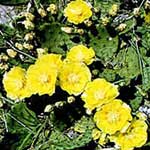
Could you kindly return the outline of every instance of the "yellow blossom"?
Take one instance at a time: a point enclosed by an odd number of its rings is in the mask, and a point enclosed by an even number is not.
[[[32,65],[28,68],[27,73],[27,85],[30,90],[33,94],[37,94],[38,93],[39,95],[48,94],[51,96],[55,91],[55,86],[57,75],[57,71],[53,68],[48,65],[46,64],[48,63],[43,62],[43,63]]]
[[[7,93],[7,96],[12,99],[22,99],[26,97],[28,97],[32,94],[27,90],[26,85],[26,81],[25,72],[26,74],[25,70],[19,67],[13,67],[10,71],[5,74],[4,73],[3,84],[5,89]]]
[[[113,134],[122,129],[123,129],[124,125],[125,127],[127,123],[132,120],[131,111],[130,107],[126,104],[121,101],[122,100],[116,100],[116,99],[112,101],[111,102],[106,104],[102,106],[100,110],[96,112],[94,116],[94,120],[96,123],[97,127],[103,131],[105,133],[109,134]]]
[[[93,49],[91,48],[88,49],[86,46],[82,45],[78,45],[73,47],[72,47],[67,54],[67,58],[66,59],[73,62],[83,62],[87,64],[88,65],[92,63],[94,59],[95,53]]]
[[[75,63],[73,62],[65,63],[65,61],[59,75],[60,82],[60,86],[62,89],[66,91],[70,94],[77,95],[81,94],[85,87],[88,81],[89,82],[91,79],[91,75],[90,71],[86,65],[82,63]]]
[[[112,135],[110,138],[110,140],[114,142],[121,147],[121,150],[127,150],[134,149],[134,147],[140,147],[146,143],[147,139],[147,129],[148,127],[144,120],[139,120],[141,119],[136,120],[134,119],[131,123],[127,131],[125,132],[127,133],[119,133],[115,135]]]
[[[117,88],[118,87],[108,82],[104,79],[101,79],[100,78],[93,80],[94,81],[88,83],[86,87],[84,92],[81,97],[82,99],[85,103],[84,107],[90,110],[92,110],[101,106],[102,105],[107,103],[111,101],[119,95],[119,93]]]
[[[67,17],[68,21],[72,23],[77,24],[81,23],[85,20],[91,17],[92,15],[91,7],[90,7],[88,3],[82,0],[76,0],[71,2],[70,2],[65,9],[64,12],[65,17]]]
[[[54,54],[50,53],[52,54],[47,54],[43,55],[37,59],[36,64],[44,64],[49,67],[54,69],[57,70],[58,73],[62,65],[61,55],[57,54]]]

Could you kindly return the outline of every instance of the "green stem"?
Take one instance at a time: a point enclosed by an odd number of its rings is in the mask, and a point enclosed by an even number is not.
[[[29,133],[25,138],[19,147],[18,150],[22,150],[23,148],[23,147],[30,137],[31,137],[32,133]]]

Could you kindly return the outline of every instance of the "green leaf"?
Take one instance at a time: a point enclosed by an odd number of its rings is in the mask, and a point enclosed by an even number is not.
[[[92,139],[92,138],[91,134],[93,129],[95,126],[91,118],[83,116],[73,127],[71,127],[65,131],[63,132],[60,131],[55,129],[52,132],[50,136],[49,141],[43,143],[41,147],[39,147],[40,149],[41,150],[49,149],[54,150],[72,150],[76,148],[78,148],[84,146],[89,143]],[[78,131],[77,129],[78,127]]]
[[[28,0],[0,0],[0,4],[5,5],[16,5],[25,4],[30,1]]]
[[[17,138],[20,140],[13,144],[14,150],[21,146],[22,149],[26,147],[30,144],[31,144],[32,140],[32,136],[35,132],[39,123],[38,119],[36,117],[35,113],[28,109],[25,103],[21,102],[19,102],[12,106],[11,109],[6,115],[7,124],[9,133],[14,134],[15,134],[19,137]]]
[[[40,27],[41,33],[42,40],[41,38],[42,47],[45,48],[45,47],[49,49],[51,51],[49,52],[60,54],[65,54],[65,49],[64,51],[63,47],[66,46],[68,50],[70,47],[74,45],[74,44],[70,39],[69,35],[65,33],[62,30],[61,32],[61,27],[59,23],[54,23],[50,24],[45,24]]]
[[[131,107],[134,113],[135,112],[136,112],[140,106],[142,102],[143,98],[141,94],[138,92],[136,92],[135,95],[135,99],[131,100],[130,103]]]
[[[90,42],[90,46],[95,50],[96,56],[100,58],[102,61],[106,62],[112,60],[112,59],[114,55],[117,50],[118,46],[118,36],[114,37],[115,38],[110,37],[108,33],[105,28],[99,27],[98,30],[98,35],[96,37],[92,35],[90,35],[91,39]]]
[[[131,47],[127,48],[129,49],[124,49],[119,52],[117,56],[114,60],[115,67],[114,68],[120,77],[124,79],[128,82],[135,77],[137,77],[140,73],[139,61],[138,56],[135,50]]]

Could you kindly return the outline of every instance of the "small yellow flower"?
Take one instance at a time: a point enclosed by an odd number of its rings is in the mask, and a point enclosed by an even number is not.
[[[145,13],[145,19],[144,17],[145,23],[150,24],[150,13],[149,11],[146,15]]]
[[[72,47],[67,54],[67,55],[66,59],[73,62],[83,62],[87,64],[88,65],[92,63],[94,59],[95,53],[93,49],[91,48],[88,49],[88,48],[83,45],[78,45],[73,47]]]
[[[44,55],[43,55],[37,59],[36,64],[44,64],[49,67],[54,69],[57,70],[58,73],[62,65],[61,55],[57,54],[46,54]]]
[[[91,7],[90,7],[88,3],[82,0],[76,0],[71,2],[70,2],[65,9],[64,12],[65,17],[67,17],[68,21],[72,23],[77,24],[81,23],[85,20],[91,17],[92,15]]]
[[[12,49],[7,49],[7,53],[9,57],[14,58],[17,54],[17,52]]]
[[[39,95],[48,94],[51,96],[55,91],[55,86],[57,75],[57,71],[53,68],[48,65],[46,64],[48,63],[43,62],[43,63],[32,65],[28,68],[27,73],[27,85],[30,90],[33,94],[37,94],[38,93]]]
[[[91,75],[90,71],[86,65],[81,63],[71,63],[73,62],[65,63],[65,61],[59,75],[60,83],[60,87],[64,90],[68,92],[70,94],[76,95],[76,96],[80,94],[81,94],[85,87],[88,81],[89,82],[91,79]]]
[[[94,116],[94,120],[96,123],[97,127],[103,131],[105,133],[112,134],[116,133],[116,132],[121,130],[128,122],[132,120],[131,111],[130,107],[126,104],[124,103],[120,100],[114,100],[102,106],[100,110],[96,112]]]
[[[121,147],[121,150],[127,150],[134,149],[134,147],[140,147],[146,143],[147,139],[147,129],[148,127],[144,120],[143,120],[137,119],[139,120],[133,120],[130,125],[127,131],[125,132],[127,133],[119,133],[115,135],[112,135],[110,138],[110,140],[114,142]]]
[[[7,95],[8,97],[12,99],[22,99],[26,97],[28,97],[32,94],[27,90],[26,85],[26,81],[25,72],[26,74],[25,70],[19,67],[13,67],[8,73],[4,74],[3,83],[5,91],[6,89]]]
[[[117,88],[118,87],[108,82],[104,79],[101,79],[100,78],[93,80],[94,81],[88,83],[86,87],[84,92],[81,97],[82,99],[85,103],[84,107],[90,110],[92,110],[101,106],[102,105],[107,103],[111,101],[119,95],[119,93]]]

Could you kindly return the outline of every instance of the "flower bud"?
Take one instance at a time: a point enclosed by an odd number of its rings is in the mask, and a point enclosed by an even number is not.
[[[7,49],[7,53],[9,57],[14,58],[17,54],[17,52],[12,49]]]
[[[39,15],[43,18],[47,15],[46,11],[42,8],[39,8],[38,11]]]

